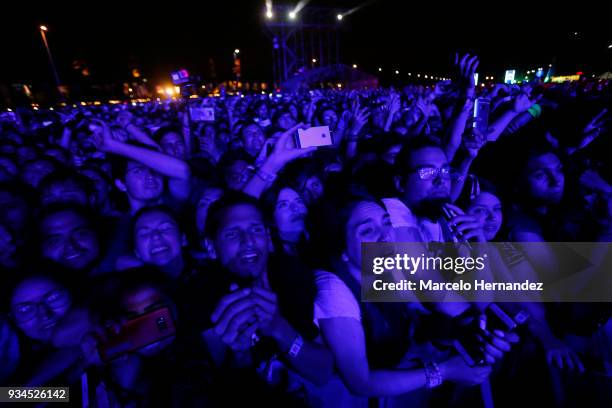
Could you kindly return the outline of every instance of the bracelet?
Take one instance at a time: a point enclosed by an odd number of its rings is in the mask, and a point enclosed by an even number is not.
[[[271,174],[265,171],[258,167],[255,171],[255,175],[257,176],[263,181],[267,183],[271,183],[274,182],[277,177],[275,174]]]
[[[443,381],[441,373],[439,367],[436,363],[432,361],[433,362],[425,362],[424,367],[425,371],[426,383],[427,388],[434,388],[441,385]]]
[[[302,336],[298,333],[297,335],[293,341],[289,350],[287,353],[290,357],[295,358],[299,353],[304,343]]]

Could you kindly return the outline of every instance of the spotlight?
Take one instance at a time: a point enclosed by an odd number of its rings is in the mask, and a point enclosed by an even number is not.
[[[44,31],[48,31],[48,28],[44,25],[42,25],[38,28],[40,28],[40,30]]]
[[[265,15],[267,15],[265,16],[269,19],[272,19],[273,17],[274,16],[272,11],[271,10],[267,10]]]
[[[378,69],[379,72],[382,72],[382,68],[380,66]]]
[[[357,68],[357,64],[353,64],[352,66],[355,70]]]
[[[296,18],[296,13],[293,11],[291,11],[288,15],[289,19],[291,19],[292,20]]]
[[[343,15],[341,14],[337,14],[337,20],[340,21],[343,19]]]

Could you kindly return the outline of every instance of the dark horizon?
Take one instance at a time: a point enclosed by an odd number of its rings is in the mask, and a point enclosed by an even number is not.
[[[270,81],[272,77],[272,48],[263,26],[265,2],[258,0],[208,3],[199,11],[185,7],[150,9],[143,5],[107,5],[99,9],[91,9],[43,6],[36,9],[12,13],[12,25],[2,28],[5,41],[4,61],[0,73],[0,83],[7,85],[18,82],[52,83],[52,76],[38,28],[42,23],[49,27],[48,38],[62,82],[70,82],[72,61],[85,61],[90,70],[92,82],[107,83],[128,80],[131,65],[140,67],[144,76],[155,84],[169,79],[169,71],[184,67],[209,80],[211,60],[219,81],[231,79],[232,52],[236,47],[241,50],[243,78],[248,81]],[[480,73],[499,75],[507,68],[530,69],[555,61],[559,73],[587,72],[600,73],[610,70],[612,54],[610,29],[604,20],[598,25],[596,9],[583,18],[581,10],[544,11],[534,7],[524,10],[517,9],[508,14],[474,6],[469,9],[445,6],[406,10],[391,0],[378,0],[368,4],[342,21],[341,38],[341,61],[348,65],[355,63],[364,71],[377,75],[377,67],[384,67],[382,77],[398,68],[403,74],[410,71],[444,75],[450,66],[450,58],[455,50],[477,52],[481,58]],[[352,0],[313,1],[305,6],[329,6],[332,10],[347,10],[368,2]],[[276,6],[298,2],[272,2]],[[481,26],[486,27],[487,35],[482,34]]]

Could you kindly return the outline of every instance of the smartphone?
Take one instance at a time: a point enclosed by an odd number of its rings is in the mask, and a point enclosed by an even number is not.
[[[215,122],[215,115],[214,108],[209,107],[205,107],[201,108],[191,107],[190,112],[191,120],[195,122]]]
[[[456,238],[458,242],[464,243],[466,247],[471,250],[472,247],[462,233],[455,228],[451,226],[451,220],[458,215],[454,210],[445,206],[442,206],[443,217],[447,223],[449,228]]]
[[[473,128],[479,130],[485,137],[488,133],[489,114],[490,106],[490,100],[491,99],[480,97],[475,100],[474,106],[473,117]]]
[[[299,148],[317,147],[324,146],[329,146],[333,144],[333,139],[330,130],[328,126],[320,126],[316,127],[312,127],[307,129],[299,129],[295,138],[296,146]]]
[[[145,314],[128,321],[122,325],[118,333],[110,335],[107,341],[99,345],[98,351],[102,361],[107,362],[127,353],[131,352],[174,335],[176,330],[171,311],[166,307],[164,307]]]
[[[508,333],[527,321],[529,317],[528,313],[520,310],[514,318],[508,315],[502,308],[492,302],[485,310],[486,322],[485,328],[480,327],[480,319],[475,319],[473,323],[467,327],[453,343],[455,348],[469,366],[484,364],[485,360],[483,337],[487,337],[492,336],[494,331],[498,330],[503,332]]]

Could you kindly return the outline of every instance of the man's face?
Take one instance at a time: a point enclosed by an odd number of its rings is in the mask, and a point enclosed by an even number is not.
[[[334,111],[330,109],[326,109],[322,115],[323,125],[331,127],[329,128],[334,130],[338,121],[338,116],[335,111]]]
[[[250,154],[254,156],[259,153],[265,141],[265,136],[263,132],[259,126],[254,124],[250,124],[245,127],[242,133],[243,138],[243,142],[245,150]]]
[[[91,265],[97,258],[99,254],[99,246],[96,234],[86,220],[78,214],[71,211],[64,211],[49,215],[41,222],[42,248],[42,253],[43,257],[51,260],[71,270],[79,270],[84,269]]]
[[[55,203],[73,203],[83,206],[88,205],[89,200],[86,192],[77,184],[71,181],[66,181],[64,182],[57,182],[51,185],[50,185],[41,192],[41,203],[45,206]]]
[[[160,144],[164,152],[169,155],[183,160],[186,158],[186,148],[185,143],[181,135],[175,132],[171,132],[164,135],[160,142]]]
[[[128,163],[125,178],[125,190],[130,197],[137,200],[148,201],[158,199],[161,195],[163,191],[163,178],[158,173],[146,166],[137,162],[130,161]]]
[[[144,263],[159,266],[167,265],[181,255],[181,232],[175,220],[163,212],[150,212],[143,215],[137,220],[134,230],[135,249],[137,255]]]
[[[36,340],[46,342],[50,341],[55,327],[59,321],[66,313],[70,308],[72,302],[69,294],[66,289],[54,282],[46,278],[31,278],[24,281],[16,287],[11,298],[11,314],[16,324],[23,333],[30,338]]]
[[[279,117],[278,124],[279,127],[284,130],[290,129],[291,127],[295,126],[296,122],[296,121],[291,114],[291,113],[288,112],[283,114]]]
[[[237,191],[241,190],[252,176],[252,172],[249,168],[248,163],[242,160],[237,160],[234,164],[227,168],[225,175],[225,179],[227,184],[227,187],[231,190]]]
[[[265,271],[267,264],[270,240],[262,215],[258,209],[248,204],[239,204],[225,210],[222,214],[220,222],[220,227],[216,235],[213,239],[216,255],[220,263],[233,274],[245,278],[257,278]]]
[[[564,189],[564,176],[562,164],[556,155],[552,153],[548,153],[540,156],[533,157],[528,161],[526,169],[526,184],[529,197],[538,204],[547,204],[545,205],[557,204],[561,201]]]
[[[427,147],[413,152],[410,161],[411,168],[405,169],[405,175],[402,181],[398,181],[398,188],[402,195],[402,199],[407,206],[416,212],[426,209],[432,203],[450,201],[450,194],[451,182],[450,175],[441,173],[440,169],[448,169],[449,165],[445,154],[440,148],[434,147]],[[435,174],[435,177],[423,177],[423,174],[430,170]]]
[[[46,176],[52,173],[55,169],[54,165],[50,162],[43,160],[40,161],[32,162],[24,166],[21,173],[21,177],[22,181],[31,186],[37,187],[41,180]]]

